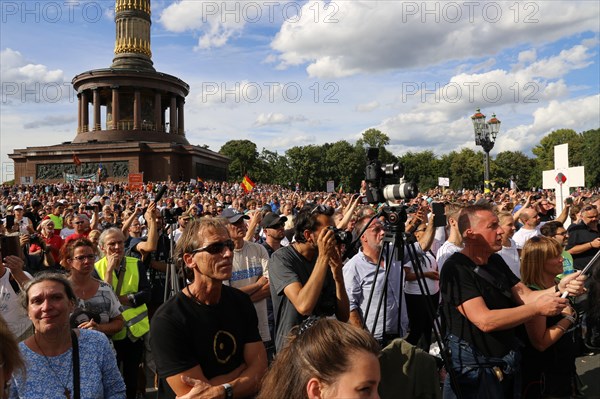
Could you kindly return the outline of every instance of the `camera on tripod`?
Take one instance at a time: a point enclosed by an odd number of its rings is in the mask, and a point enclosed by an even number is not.
[[[404,182],[404,167],[399,163],[383,164],[378,158],[380,149],[371,147],[367,149],[367,163],[365,171],[365,181],[367,185],[366,197],[369,203],[376,204],[388,201],[393,201],[403,199],[411,199],[416,197],[418,193],[418,188],[413,182]],[[397,179],[399,184],[391,184]]]
[[[183,212],[182,208],[165,208],[161,210],[161,215],[164,219],[166,224],[173,224],[177,222],[178,217],[182,215],[184,213]]]
[[[365,181],[367,185],[366,197],[369,203],[374,204],[378,204],[387,201],[394,201],[404,199],[411,199],[416,197],[418,193],[418,189],[416,185],[410,182],[404,182],[404,167],[399,163],[382,164],[378,158],[379,152],[379,148],[369,148],[367,151],[367,163],[365,173]],[[381,212],[391,230],[396,231],[403,231],[407,216],[404,206],[387,206],[381,209]],[[393,182],[398,178],[398,184],[387,184]]]

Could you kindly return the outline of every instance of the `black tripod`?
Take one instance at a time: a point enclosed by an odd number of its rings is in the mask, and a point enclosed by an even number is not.
[[[164,302],[166,302],[169,298],[177,293],[181,290],[181,283],[177,271],[176,262],[174,258],[174,233],[177,226],[177,222],[176,220],[168,224],[169,238],[169,256],[167,262],[165,281]]]
[[[427,311],[434,323],[433,331],[440,350],[440,354],[443,362],[446,367],[449,377],[457,395],[460,399],[460,390],[456,382],[456,375],[451,366],[449,353],[441,337],[441,325],[436,313],[437,305],[432,302],[428,286],[425,282],[423,268],[415,246],[416,239],[413,234],[404,232],[404,225],[407,219],[406,211],[404,206],[385,206],[369,220],[356,239],[351,243],[349,248],[344,255],[348,254],[376,218],[384,217],[387,223],[388,228],[382,242],[382,247],[375,267],[379,268],[382,262],[385,261],[385,268],[383,286],[383,291],[377,304],[370,332],[374,335],[380,319],[383,327],[382,338],[386,337],[387,306],[383,306],[383,302],[387,304],[387,299],[389,284],[389,276],[393,267],[400,267],[400,274],[398,290],[399,294],[398,313],[398,333],[400,330],[404,274],[403,269],[405,248],[416,275],[420,291],[427,299]],[[372,302],[379,273],[375,271],[363,320],[363,327],[368,330],[367,321]],[[383,307],[383,316],[379,318]]]

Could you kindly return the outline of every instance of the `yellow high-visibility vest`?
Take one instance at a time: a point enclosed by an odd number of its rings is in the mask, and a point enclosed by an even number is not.
[[[112,340],[123,340],[127,335],[127,330],[129,330],[130,334],[137,338],[141,337],[149,332],[149,327],[148,310],[146,304],[135,307],[131,307],[123,306],[125,310],[122,314],[125,320],[125,327],[120,331],[112,336]],[[121,292],[116,294],[118,296],[137,293],[139,284],[138,259],[131,257],[125,257],[125,272],[121,288]],[[101,278],[104,280],[107,268],[107,258],[104,257],[95,263],[95,268]],[[113,271],[112,286],[114,291],[116,291],[118,280],[117,274]]]

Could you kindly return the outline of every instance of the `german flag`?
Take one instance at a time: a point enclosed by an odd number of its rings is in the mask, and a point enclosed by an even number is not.
[[[251,192],[255,184],[247,175],[245,175],[241,183],[242,187],[246,193]]]
[[[77,166],[81,166],[82,163],[76,154],[73,154],[73,161],[76,165]]]

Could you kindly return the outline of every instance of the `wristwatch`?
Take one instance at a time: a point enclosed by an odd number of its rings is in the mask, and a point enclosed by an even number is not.
[[[128,294],[127,297],[129,301],[133,307],[137,307],[136,304],[136,300],[134,294]]]
[[[233,399],[233,388],[231,384],[227,383],[221,385],[225,388],[225,398],[228,399]]]

